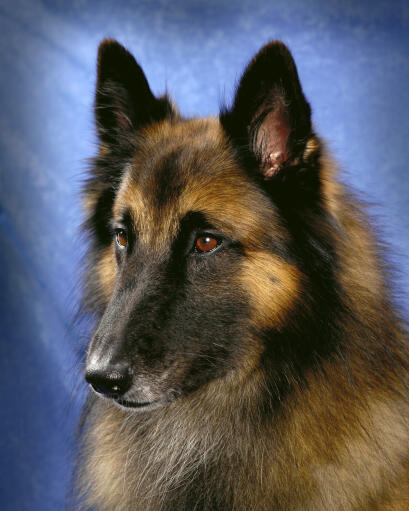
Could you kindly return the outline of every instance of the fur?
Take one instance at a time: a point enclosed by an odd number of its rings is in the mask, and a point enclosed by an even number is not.
[[[84,227],[90,241],[84,298],[85,309],[95,314],[96,326],[87,357],[87,379],[103,396],[91,391],[84,414],[76,487],[78,509],[100,511],[225,510],[396,510],[409,510],[409,455],[408,346],[405,328],[392,302],[380,250],[358,199],[336,178],[336,167],[312,126],[310,107],[304,96],[292,56],[281,42],[271,42],[261,49],[244,72],[231,108],[223,108],[219,118],[183,119],[167,96],[155,98],[141,69],[131,55],[115,41],[106,40],[100,45],[95,113],[101,146],[84,191],[87,218]],[[197,250],[197,239],[206,235],[217,242],[216,249],[204,254]],[[119,396],[106,390],[110,384],[127,381]]]

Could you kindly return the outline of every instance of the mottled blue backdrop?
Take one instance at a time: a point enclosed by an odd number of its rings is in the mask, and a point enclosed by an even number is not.
[[[402,269],[397,286],[404,291],[408,288],[409,181],[407,176],[409,156],[409,10],[407,1],[251,0],[228,1],[166,0],[156,1],[0,0],[0,159],[1,177],[0,200],[0,278],[1,282],[0,369],[1,406],[0,509],[15,511],[54,511],[63,509],[69,473],[74,430],[84,386],[79,377],[78,352],[83,329],[71,326],[79,259],[83,248],[77,234],[81,216],[78,192],[87,158],[95,153],[96,144],[92,112],[96,52],[99,40],[110,35],[126,45],[141,63],[155,92],[170,91],[185,115],[205,115],[217,113],[220,100],[231,98],[234,84],[250,57],[267,41],[274,38],[284,40],[294,53],[305,92],[312,104],[315,127],[328,141],[341,166],[344,179],[370,198],[370,208],[395,254],[392,259]],[[408,316],[408,301],[398,298]]]

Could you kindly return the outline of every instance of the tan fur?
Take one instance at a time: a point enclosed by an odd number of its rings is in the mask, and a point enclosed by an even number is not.
[[[118,410],[111,402],[101,400],[96,407],[83,450],[84,461],[81,485],[87,504],[101,511],[156,511],[171,509],[164,503],[206,466],[219,465],[222,480],[212,480],[208,487],[223,487],[225,494],[230,495],[231,510],[279,511],[378,510],[403,511],[409,509],[408,464],[409,456],[409,410],[406,381],[384,365],[384,373],[361,372],[363,351],[353,347],[346,360],[338,356],[322,365],[321,373],[312,372],[286,403],[283,411],[274,423],[259,423],[258,429],[252,429],[245,417],[257,415],[259,390],[264,385],[263,376],[256,367],[263,350],[257,339],[249,339],[252,346],[241,370],[213,382],[189,396],[180,399],[144,418]],[[129,208],[144,244],[168,244],[178,221],[190,209],[204,211],[218,227],[242,240],[247,254],[240,278],[241,286],[249,293],[254,311],[254,321],[267,327],[284,325],[303,294],[305,279],[298,268],[263,250],[261,241],[263,229],[275,228],[279,237],[284,235],[279,223],[268,227],[258,213],[243,202],[243,187],[250,203],[264,200],[237,166],[226,157],[225,141],[214,134],[213,143],[217,146],[224,169],[223,176],[210,180],[206,175],[186,184],[179,202],[158,213],[148,197],[143,196],[129,169],[121,185],[114,207],[114,215],[119,215],[123,208]],[[349,236],[338,245],[342,256],[339,277],[352,307],[366,307],[379,298],[383,284],[370,235],[359,213],[345,199],[343,188],[333,178],[333,165],[326,157],[322,159],[326,203]],[[215,121],[192,121],[180,126],[161,123],[150,129],[148,141],[168,137],[171,129],[173,144],[181,143],[192,129],[215,133]],[[113,287],[115,266],[112,250],[108,248],[101,256],[98,268],[100,283],[108,298]],[[310,155],[316,148],[315,142],[306,147]],[[135,156],[134,167],[143,155]],[[275,213],[268,211],[270,222]],[[357,332],[351,331],[351,341]]]
[[[108,302],[112,293],[116,276],[116,265],[114,251],[113,246],[109,246],[111,247],[106,248],[101,255],[100,260],[97,267],[97,273],[99,285],[104,298],[106,302]]]
[[[256,338],[248,339],[248,353],[242,359],[240,367],[223,378],[214,380],[199,390],[143,417],[118,410],[111,402],[102,400],[95,406],[84,442],[80,487],[87,505],[101,511],[162,511],[174,509],[169,502],[208,468],[218,466],[217,475],[204,475],[203,490],[213,488],[228,496],[231,511],[320,511],[365,510],[406,511],[409,507],[409,424],[408,383],[403,371],[406,350],[400,348],[404,341],[396,325],[396,339],[386,339],[388,356],[398,361],[394,367],[380,359],[377,366],[369,369],[364,346],[359,345],[359,326],[351,323],[349,334],[350,349],[345,357],[341,351],[307,374],[304,382],[292,381],[295,390],[286,400],[274,420],[266,422],[259,416],[261,390],[267,385],[257,363],[263,353],[262,341]],[[223,165],[223,173],[216,178],[203,175],[187,181],[178,201],[159,211],[151,199],[156,185],[154,179],[148,184],[153,193],[144,195],[132,171],[146,155],[140,151],[123,180],[114,205],[114,215],[119,216],[124,208],[129,208],[143,243],[158,250],[169,245],[179,220],[190,210],[203,211],[218,228],[240,240],[245,248],[246,258],[238,278],[241,287],[249,295],[255,324],[279,329],[288,322],[298,303],[306,297],[308,283],[298,267],[267,251],[263,244],[263,232],[269,231],[284,239],[286,234],[264,197],[231,159],[216,121],[189,121],[176,126],[164,121],[148,129],[144,151],[151,155],[151,147],[170,138],[176,148],[193,132],[203,131],[212,153],[219,152],[212,165]],[[335,167],[325,154],[321,160],[324,198],[326,205],[347,235],[339,238],[340,267],[337,274],[350,309],[371,310],[375,303],[382,306],[383,279],[372,240],[365,221],[334,177]],[[102,253],[98,268],[99,279],[108,299],[113,287],[115,264],[111,248]],[[311,157],[319,147],[315,138],[307,146],[305,157]]]
[[[195,395],[169,405],[167,409],[157,411],[142,425],[135,417],[119,411],[111,404],[101,402],[98,408],[97,423],[88,439],[87,448],[88,467],[87,484],[92,487],[88,503],[101,511],[134,509],[140,511],[168,509],[163,501],[172,494],[172,489],[188,482],[201,464],[221,463],[224,468],[222,481],[214,481],[210,484],[223,484],[228,495],[231,486],[231,509],[323,511],[353,509],[387,509],[405,511],[409,496],[409,489],[394,490],[394,486],[407,475],[407,450],[401,448],[408,445],[407,401],[381,396],[371,400],[359,399],[358,390],[354,391],[336,373],[337,367],[327,367],[321,376],[311,375],[308,392],[303,388],[293,399],[285,416],[273,425],[264,425],[257,431],[247,429],[245,418],[231,408],[231,397],[238,394],[244,414],[256,413],[254,399],[263,380],[256,370],[238,385],[232,378],[215,382]],[[133,488],[141,505],[135,509],[127,500],[128,488]],[[377,508],[379,488],[385,489],[382,497],[391,507]],[[202,411],[208,407],[212,408],[211,418]]]
[[[151,249],[155,246],[159,249],[175,235],[179,220],[189,211],[204,212],[217,228],[241,241],[251,249],[261,247],[260,242],[265,225],[260,222],[260,215],[255,211],[263,208],[266,222],[274,221],[274,212],[265,198],[232,158],[227,141],[216,119],[186,121],[180,124],[173,124],[168,121],[164,121],[146,129],[142,134],[147,142],[142,151],[136,154],[131,168],[127,169],[116,198],[113,212],[118,218],[124,209],[129,208],[138,231],[141,242]],[[134,176],[146,158],[153,159],[150,152],[155,146],[172,140],[170,151],[175,150],[190,138],[194,144],[198,130],[204,133],[209,152],[213,157],[213,172],[204,173],[186,181],[179,200],[159,211],[152,199],[156,185],[154,174],[149,184],[152,193],[143,195]],[[284,236],[277,217],[275,227],[278,236]],[[207,148],[197,146],[198,153]],[[190,169],[183,169],[188,175]],[[248,206],[254,203],[254,209]]]
[[[288,314],[291,314],[297,300],[301,295],[302,290],[301,286],[302,276],[299,269],[294,265],[289,264],[267,252],[249,252],[242,268],[242,280],[245,291],[250,295],[254,312],[254,320],[257,325],[262,325],[266,327],[270,327],[274,326],[278,328],[286,323]]]

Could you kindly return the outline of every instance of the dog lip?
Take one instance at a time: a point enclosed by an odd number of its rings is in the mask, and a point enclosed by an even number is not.
[[[150,401],[132,401],[123,399],[117,394],[104,395],[96,391],[92,385],[90,385],[91,391],[101,399],[112,402],[118,409],[139,412],[147,412],[161,407],[165,405],[168,401],[164,397]]]
[[[113,402],[116,407],[122,410],[133,411],[131,412],[138,413],[149,412],[160,408],[166,404],[166,399],[159,399],[151,401],[138,402],[134,401],[130,401],[116,398],[118,399],[113,399]]]
[[[122,406],[132,408],[143,408],[154,404],[158,402],[156,401],[137,402],[125,400],[118,398],[113,399],[119,404]]]

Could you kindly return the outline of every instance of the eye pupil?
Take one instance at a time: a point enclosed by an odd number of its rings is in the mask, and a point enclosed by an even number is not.
[[[123,248],[127,246],[128,245],[128,241],[126,233],[124,230],[118,230],[116,233],[116,241],[119,246]]]
[[[217,247],[218,243],[217,239],[213,237],[209,236],[202,236],[198,238],[197,237],[195,245],[196,249],[200,252],[208,252],[213,250]]]

